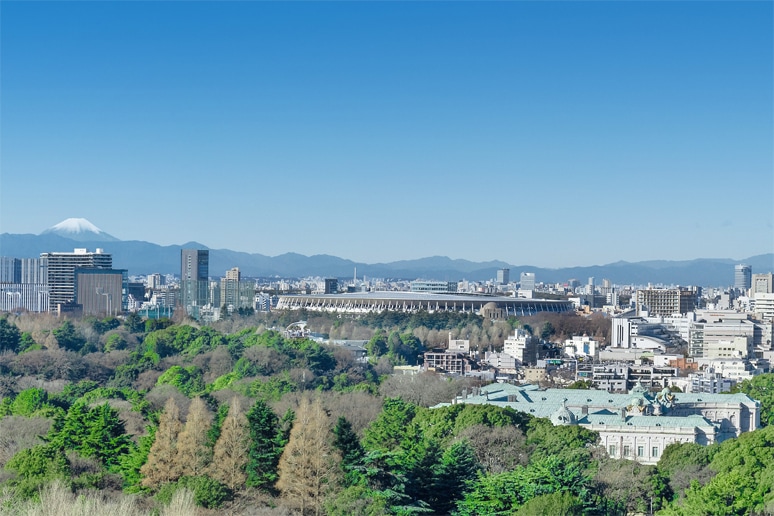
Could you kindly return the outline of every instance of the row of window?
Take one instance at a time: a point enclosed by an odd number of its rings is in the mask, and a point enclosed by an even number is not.
[[[616,445],[609,445],[608,450],[609,456],[615,458],[617,455],[617,449]],[[631,447],[628,445],[624,445],[622,457],[627,458],[631,457]],[[652,446],[650,458],[659,458],[659,450],[658,446]],[[637,446],[637,457],[641,458],[645,457],[645,446]]]

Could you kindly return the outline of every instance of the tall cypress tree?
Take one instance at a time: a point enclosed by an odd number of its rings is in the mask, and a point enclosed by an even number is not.
[[[284,446],[284,436],[277,416],[263,400],[258,400],[248,413],[247,417],[251,442],[248,459],[247,470],[247,485],[252,487],[271,488],[278,478],[277,473],[278,462]]]
[[[341,467],[344,473],[344,484],[348,486],[353,485],[357,482],[357,466],[361,464],[364,456],[364,451],[355,432],[352,429],[351,423],[344,417],[340,415],[333,430],[334,436],[333,445],[338,449],[341,456]]]

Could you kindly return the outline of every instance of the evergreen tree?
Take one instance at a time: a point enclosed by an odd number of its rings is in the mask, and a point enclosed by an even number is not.
[[[108,403],[92,408],[87,415],[87,434],[81,443],[75,447],[84,457],[93,457],[98,459],[110,470],[115,470],[119,465],[121,457],[130,451],[132,444],[129,436],[125,435],[125,428],[116,411]]]
[[[248,452],[250,447],[248,423],[237,398],[233,398],[227,416],[223,421],[220,430],[220,435],[215,445],[212,462],[207,473],[213,478],[223,483],[231,489],[235,489],[244,486],[247,476],[245,469],[248,462]]]
[[[147,461],[140,470],[143,476],[142,485],[153,488],[177,480],[180,476],[177,459],[177,439],[182,427],[179,410],[174,398],[169,398],[165,405],[164,411],[159,419],[159,423],[154,442],[150,450]]]
[[[280,459],[278,468],[279,476],[277,487],[290,504],[299,508],[301,514],[312,514],[319,516],[322,512],[324,498],[334,483],[340,460],[337,450],[331,445],[330,420],[318,397],[313,403],[305,396],[300,403],[289,439]]]
[[[196,397],[191,403],[185,425],[179,436],[177,445],[178,467],[182,476],[198,476],[202,474],[210,462],[212,454],[211,449],[207,446],[208,438],[208,432],[211,426],[212,416],[204,402],[200,397]]]
[[[247,418],[249,426],[250,440],[249,458],[247,466],[247,484],[252,487],[271,488],[277,479],[277,467],[284,443],[283,435],[278,418],[264,400],[258,400],[247,414]]]
[[[7,317],[2,317],[0,320],[0,352],[7,350],[17,352],[21,338],[21,334],[16,326],[8,322]]]
[[[433,491],[435,496],[430,502],[432,507],[440,514],[448,514],[459,499],[463,497],[468,483],[476,479],[481,468],[476,459],[474,451],[466,440],[454,444],[444,452]]]
[[[356,484],[358,474],[357,468],[362,462],[365,453],[356,434],[352,429],[351,423],[344,417],[340,415],[333,430],[334,436],[333,444],[339,452],[342,459],[341,463],[341,467],[344,473],[344,484],[348,486]]]

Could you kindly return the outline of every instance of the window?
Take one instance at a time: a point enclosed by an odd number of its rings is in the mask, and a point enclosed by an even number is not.
[[[624,445],[623,450],[623,455],[624,457],[628,457],[630,454],[630,446],[626,445]]]
[[[637,456],[639,457],[643,457],[644,455],[644,446],[638,446],[637,449]]]
[[[608,452],[610,457],[615,458],[616,454],[616,446],[614,445],[609,445],[609,447]]]
[[[658,447],[654,446],[653,448],[652,446],[652,451],[651,456],[654,457],[654,458],[659,456],[659,451]]]

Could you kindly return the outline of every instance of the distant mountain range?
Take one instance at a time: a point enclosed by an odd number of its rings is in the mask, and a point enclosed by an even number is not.
[[[648,283],[672,285],[727,286],[734,284],[734,264],[745,263],[751,266],[754,272],[774,272],[774,252],[742,259],[699,259],[687,261],[669,261],[619,262],[598,266],[551,269],[525,265],[514,265],[501,261],[475,262],[439,256],[385,263],[366,264],[328,255],[303,256],[292,252],[273,257],[224,249],[210,249],[210,276],[217,277],[223,276],[228,268],[239,267],[243,275],[251,277],[294,277],[317,276],[347,278],[352,277],[356,266],[358,276],[400,279],[430,279],[450,281],[465,279],[476,281],[494,279],[499,268],[510,267],[512,280],[518,280],[520,272],[534,272],[538,282],[565,282],[573,277],[583,283],[593,276],[598,284],[605,278],[617,284],[644,284]],[[85,219],[69,219],[39,234],[0,234],[0,256],[24,257],[37,257],[43,252],[70,252],[75,248],[102,248],[113,255],[114,267],[128,269],[129,274],[180,273],[180,250],[186,248],[208,249],[204,244],[190,242],[180,245],[164,246],[142,241],[121,241],[101,230]]]

